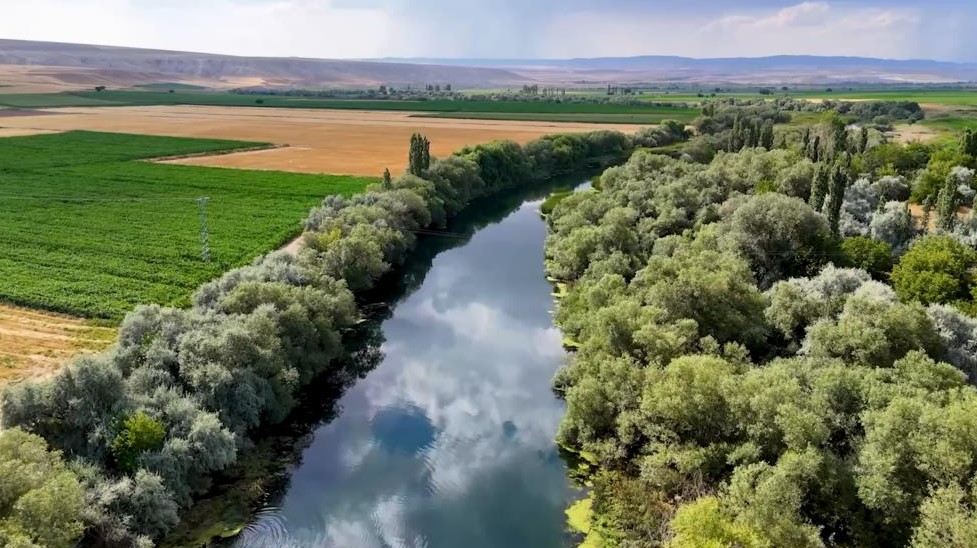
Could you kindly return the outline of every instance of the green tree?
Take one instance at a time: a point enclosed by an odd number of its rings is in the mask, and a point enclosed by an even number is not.
[[[814,274],[835,256],[836,244],[824,217],[816,213],[803,201],[776,193],[768,193],[752,197],[734,213],[724,237],[725,241],[746,258],[756,276],[761,288],[767,288],[777,281],[789,277],[805,276]]]
[[[135,470],[140,456],[145,452],[162,448],[166,433],[164,425],[144,412],[140,411],[126,418],[122,423],[120,430],[112,442],[111,449],[118,469],[127,472]]]
[[[61,459],[61,453],[49,451],[43,439],[16,429],[0,431],[0,546],[67,548],[74,546],[84,531],[82,516],[85,506],[84,492],[74,473],[67,469]]]
[[[960,148],[963,153],[968,155],[977,160],[977,133],[974,129],[968,128],[962,133],[960,143]]]
[[[430,167],[430,142],[426,137],[418,133],[414,133],[411,138],[409,156],[408,173],[421,178]]]
[[[824,203],[829,191],[831,180],[831,170],[826,164],[817,162],[812,182],[809,204],[814,211],[819,212],[823,209]]]
[[[843,266],[863,269],[871,274],[873,278],[883,280],[887,278],[893,267],[892,250],[891,246],[885,242],[862,236],[857,236],[843,239],[840,246],[840,264]]]
[[[961,199],[958,189],[958,180],[955,174],[949,173],[937,196],[936,204],[937,216],[937,227],[946,232],[952,231],[957,222],[957,214]]]
[[[849,183],[847,171],[839,165],[835,165],[830,171],[829,188],[829,192],[826,207],[828,212],[826,212],[829,228],[833,234],[838,235],[841,209],[844,202],[844,195]]]
[[[670,524],[674,537],[666,546],[670,548],[767,548],[770,544],[763,539],[761,533],[747,525],[737,522],[724,514],[719,498],[712,496],[706,496],[680,506]]]
[[[977,251],[948,236],[927,236],[916,242],[902,257],[893,270],[892,279],[895,291],[904,301],[918,301],[925,304],[936,303],[949,303],[970,298],[973,284],[973,270],[977,263]]]
[[[774,147],[774,141],[775,135],[774,128],[774,124],[772,120],[766,120],[763,124],[760,136],[760,146],[768,150],[772,150]]]

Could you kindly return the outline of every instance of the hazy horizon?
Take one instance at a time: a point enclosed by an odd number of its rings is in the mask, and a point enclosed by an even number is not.
[[[538,60],[655,55],[707,58],[762,57],[780,55],[847,56],[902,60],[974,62],[977,39],[969,30],[977,20],[977,7],[960,0],[936,0],[929,2],[866,0],[805,1],[751,0],[732,6],[725,2],[690,0],[678,6],[662,1],[618,0],[539,0],[529,4],[515,0],[213,0],[205,4],[189,0],[170,0],[163,5],[149,0],[37,0],[5,6],[5,17],[0,20],[0,36],[11,39],[48,41],[249,56],[351,59],[413,58],[462,59],[527,59]]]

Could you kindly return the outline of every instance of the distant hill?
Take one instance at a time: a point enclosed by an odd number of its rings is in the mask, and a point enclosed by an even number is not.
[[[417,58],[383,59],[388,62],[423,63],[505,69],[533,79],[548,81],[604,80],[610,83],[733,83],[754,84],[777,83],[808,84],[852,83],[952,83],[977,81],[977,64],[971,64],[923,60],[896,60],[854,57],[839,57],[785,55],[781,56],[700,59],[674,56],[650,56],[567,59],[426,59]]]
[[[530,82],[527,78],[507,70],[488,67],[442,66],[434,64],[371,61],[257,57],[246,57],[170,51],[0,39],[0,65],[59,67],[79,68],[77,80],[87,86],[101,73],[115,85],[128,78],[133,85],[167,81],[198,83],[218,87],[255,86],[334,87],[374,87],[380,85],[398,86],[449,83],[457,87],[477,87],[521,85]],[[65,71],[47,71],[44,75],[61,74]],[[0,84],[4,83],[0,73]]]
[[[172,51],[0,39],[0,84],[2,92],[71,89],[101,85],[124,87],[161,83],[188,84],[216,88],[247,87],[290,87],[323,88],[451,84],[456,88],[518,87],[525,84],[564,85],[723,83],[742,84],[924,83],[977,82],[977,65],[921,60],[889,60],[853,57],[782,56],[750,58],[699,59],[671,56],[651,56],[556,60],[525,59],[395,59],[335,60],[296,58],[246,57]]]

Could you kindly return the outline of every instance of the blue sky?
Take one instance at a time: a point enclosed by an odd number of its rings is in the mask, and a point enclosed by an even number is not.
[[[737,2],[706,0],[147,0],[6,0],[0,23],[0,37],[135,46],[249,55],[349,58],[374,57],[542,57],[553,58],[653,54],[702,57],[789,54],[847,55],[977,61],[977,7],[968,0],[816,0],[802,1],[753,0]]]

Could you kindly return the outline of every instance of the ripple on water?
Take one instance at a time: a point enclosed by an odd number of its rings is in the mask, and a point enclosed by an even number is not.
[[[234,544],[235,548],[255,548],[259,547],[276,548],[290,548],[294,546],[290,541],[287,520],[281,512],[280,508],[276,506],[266,506],[256,511],[250,522],[241,532]]]

